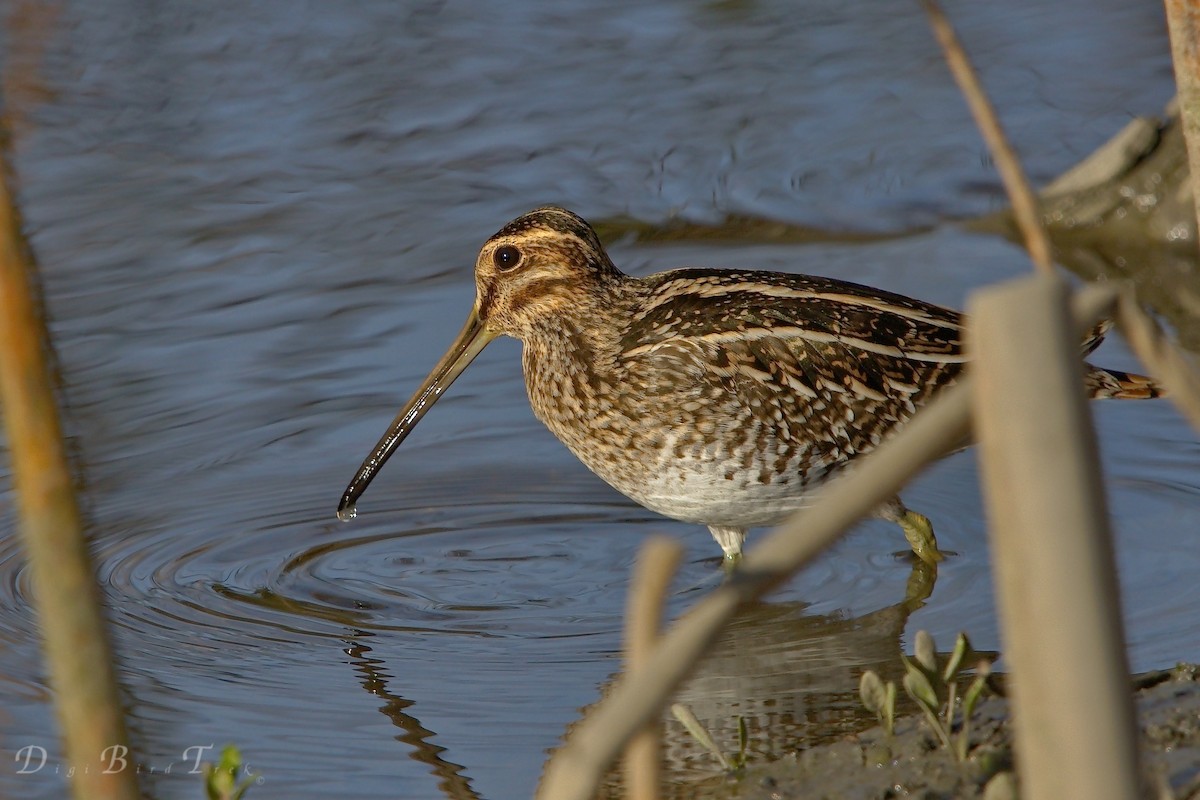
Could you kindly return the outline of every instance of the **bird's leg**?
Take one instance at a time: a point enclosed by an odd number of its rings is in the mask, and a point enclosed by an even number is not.
[[[709,526],[710,532],[724,552],[724,565],[727,570],[731,570],[741,560],[742,552],[742,546],[747,534],[747,528],[716,526]]]
[[[897,495],[877,510],[878,516],[896,523],[900,526],[915,555],[923,561],[932,565],[942,560],[944,556],[938,548],[932,525],[928,518],[905,507]]]

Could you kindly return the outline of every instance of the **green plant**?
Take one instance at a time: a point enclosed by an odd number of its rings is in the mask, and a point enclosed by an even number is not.
[[[243,762],[239,751],[235,745],[227,745],[222,751],[219,762],[215,764],[204,764],[205,787],[208,800],[242,800],[248,788],[255,783],[256,775],[247,772],[245,779],[239,783],[238,776],[243,770]]]
[[[917,703],[940,741],[960,761],[965,760],[969,749],[970,720],[990,673],[990,663],[980,659],[975,666],[975,676],[961,700],[961,718],[957,739],[953,734],[959,675],[973,651],[966,635],[959,633],[954,648],[943,665],[939,665],[934,639],[927,631],[917,631],[914,644],[914,653],[912,659],[900,653],[906,672],[903,682],[906,693]],[[866,670],[860,681],[860,696],[864,707],[876,714],[889,737],[894,731],[896,693],[895,681],[884,682],[873,670]]]
[[[859,690],[863,705],[877,716],[886,733],[890,737],[894,730],[896,690],[896,685],[894,681],[884,682],[876,672],[868,670],[862,674]]]
[[[985,660],[979,660],[975,667],[975,675],[961,699],[961,719],[956,739],[953,734],[959,675],[973,650],[964,632],[958,635],[953,649],[943,664],[939,665],[934,638],[924,630],[916,633],[913,658],[900,654],[906,671],[903,681],[904,688],[920,708],[942,744],[954,754],[957,760],[965,761],[969,750],[970,721],[975,707],[985,688],[991,665]]]

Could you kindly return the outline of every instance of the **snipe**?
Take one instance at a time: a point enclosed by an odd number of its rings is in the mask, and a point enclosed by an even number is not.
[[[483,245],[475,265],[476,301],[459,336],[366,459],[342,496],[337,515],[346,520],[378,470],[442,393],[494,337],[505,334],[522,340],[524,377],[534,414],[595,474],[643,506],[673,518],[707,525],[729,560],[739,557],[747,528],[775,524],[802,505],[813,488],[876,447],[964,368],[963,319],[957,311],[836,279],[748,270],[678,269],[641,278],[626,276],[613,265],[592,228],[579,216],[558,207],[542,207],[511,221]],[[1091,397],[1153,397],[1159,389],[1147,378],[1088,365],[1086,380]],[[878,512],[900,523],[918,556],[931,562],[941,558],[928,519],[907,509],[897,497]],[[1085,349],[1100,343],[1098,333]]]

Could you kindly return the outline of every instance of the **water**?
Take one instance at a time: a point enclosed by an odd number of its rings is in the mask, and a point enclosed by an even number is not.
[[[972,288],[1026,272],[1027,260],[1008,242],[962,231],[948,221],[998,208],[1002,195],[962,103],[916,9],[823,3],[507,4],[503,13],[484,3],[1,3],[0,47],[23,209],[43,271],[91,530],[148,787],[157,798],[196,796],[193,748],[236,741],[264,783],[249,796],[529,797],[547,752],[618,668],[623,605],[636,547],[652,532],[682,537],[689,550],[669,606],[674,615],[717,585],[716,549],[706,531],[660,518],[626,501],[588,473],[532,417],[523,394],[516,343],[495,342],[422,422],[344,525],[333,516],[340,492],[381,432],[455,334],[472,301],[471,269],[477,245],[514,215],[552,201],[596,219],[719,221],[726,214],[758,215],[828,232],[811,245],[615,242],[615,261],[637,274],[683,264],[745,266],[835,275],[958,306]],[[739,620],[684,696],[730,750],[734,715],[750,716],[755,754],[781,753],[797,735],[820,740],[862,723],[852,695],[861,668],[896,669],[895,652],[923,627],[947,646],[964,629],[981,649],[999,649],[974,455],[967,451],[930,468],[904,497],[934,521],[944,548],[954,551],[925,602],[904,599],[911,572],[894,526],[867,522],[777,595]],[[1172,91],[1162,12],[1152,4],[1028,3],[951,9],[1034,179],[1045,181],[1091,150],[1135,114],[1157,113]],[[1197,437],[1164,401],[1096,405],[1135,670],[1200,659]],[[0,796],[56,798],[65,790],[25,569],[15,542],[7,476],[0,516]],[[681,781],[712,776],[713,765],[673,728],[670,760]],[[47,749],[47,767],[23,774],[16,754],[28,744]],[[1116,340],[1095,356],[1105,366],[1136,367]],[[848,242],[846,231],[882,235]]]

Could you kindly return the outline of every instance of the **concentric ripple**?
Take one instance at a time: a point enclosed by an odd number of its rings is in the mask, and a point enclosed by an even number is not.
[[[413,486],[411,496],[426,495],[421,506],[378,508],[347,525],[334,521],[327,507],[295,509],[291,518],[251,532],[236,527],[190,537],[171,530],[110,541],[100,552],[100,578],[127,611],[116,622],[144,633],[147,627],[189,625],[214,629],[258,629],[261,636],[344,636],[347,630],[401,631],[489,636],[575,636],[619,629],[618,597],[642,532],[614,522],[630,510],[584,473],[577,486],[559,481],[550,490],[510,499],[483,499],[467,506],[449,496],[448,483]],[[287,502],[268,498],[264,501],[284,506]]]

